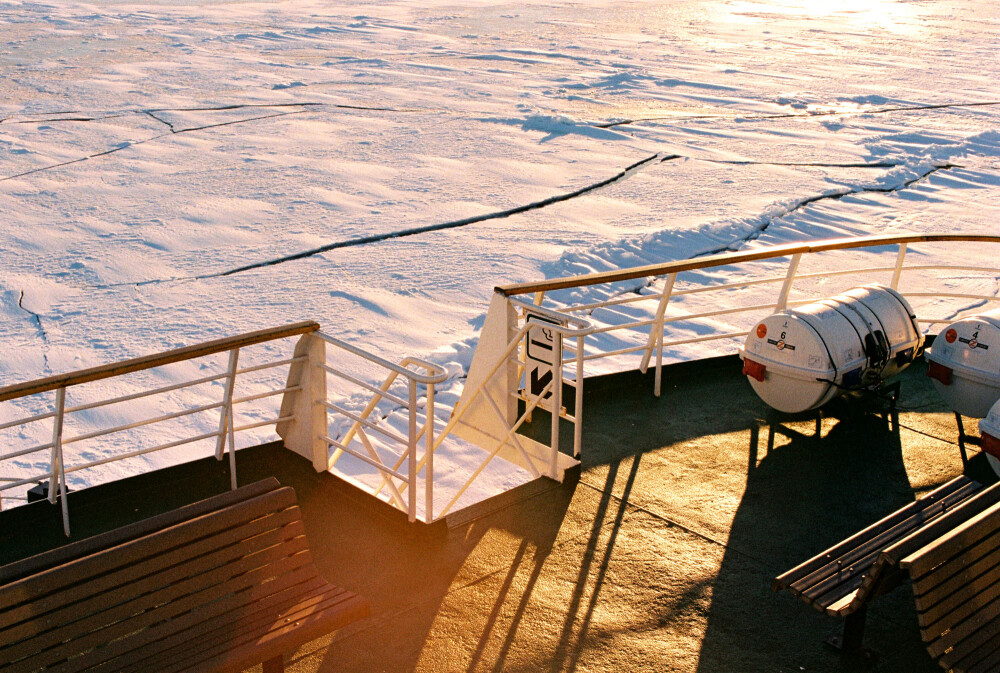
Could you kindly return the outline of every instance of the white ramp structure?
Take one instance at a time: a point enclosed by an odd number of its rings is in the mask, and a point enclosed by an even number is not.
[[[584,337],[593,329],[587,321],[495,293],[462,392],[453,408],[438,399],[436,387],[448,379],[441,366],[411,357],[395,364],[320,331],[304,335],[295,348],[296,363],[289,371],[288,393],[283,401],[277,431],[288,448],[311,460],[317,469],[326,469],[406,513],[411,521],[433,522],[456,510],[524,482],[544,476],[562,482],[566,471],[580,463]],[[547,438],[539,440],[522,432],[539,409],[551,417]],[[568,411],[563,401],[566,387],[574,389],[574,408]],[[329,399],[328,389],[338,400]]]

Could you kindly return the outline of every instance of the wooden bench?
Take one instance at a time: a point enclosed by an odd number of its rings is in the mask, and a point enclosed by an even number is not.
[[[772,587],[775,591],[786,590],[826,614],[845,618],[842,636],[830,637],[828,644],[850,653],[865,653],[862,645],[867,607],[870,601],[896,587],[906,579],[906,572],[899,564],[908,555],[979,514],[1000,501],[1000,483],[987,487],[965,476],[960,476],[774,579]]]
[[[6,673],[96,671],[106,672],[239,671],[263,662],[266,673],[282,671],[284,653],[369,614],[366,600],[326,582],[312,563],[294,491],[269,479],[0,568],[0,669]]]
[[[1000,503],[994,505],[902,559],[900,565],[911,577],[921,634],[929,652],[945,670],[966,673],[983,673],[1000,670]]]

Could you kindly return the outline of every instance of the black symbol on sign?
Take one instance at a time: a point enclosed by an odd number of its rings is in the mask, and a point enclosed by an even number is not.
[[[535,368],[531,370],[529,380],[529,387],[531,395],[536,396],[540,395],[542,393],[552,380],[553,374],[551,370],[547,371],[543,374],[539,375],[539,369]]]
[[[974,336],[972,339],[968,339],[959,337],[959,342],[967,344],[972,350],[977,348],[985,350],[989,350],[989,345],[977,341],[974,334]]]
[[[776,346],[780,350],[788,349],[793,351],[795,350],[795,346],[787,343],[782,340],[777,340],[769,339],[766,341],[770,344]]]

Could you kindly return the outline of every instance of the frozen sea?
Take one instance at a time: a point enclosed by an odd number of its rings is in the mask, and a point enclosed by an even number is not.
[[[328,333],[393,360],[415,355],[446,364],[460,382],[494,286],[790,241],[872,233],[1000,231],[1000,5],[990,0],[713,0],[657,2],[200,2],[0,2],[0,386],[288,322],[316,319]],[[94,414],[80,419],[81,431],[130,419]],[[199,374],[195,365],[165,375],[179,380]],[[969,264],[996,263],[970,248]]]

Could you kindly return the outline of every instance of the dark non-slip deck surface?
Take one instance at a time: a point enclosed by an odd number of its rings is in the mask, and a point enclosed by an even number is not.
[[[411,525],[327,474],[316,474],[308,462],[274,445],[238,452],[238,472],[241,484],[272,475],[296,489],[315,563],[328,581],[370,599],[372,617],[303,647],[288,661],[292,671],[791,671],[939,671],[922,644],[911,590],[902,589],[882,597],[869,611],[866,644],[881,654],[873,668],[843,661],[821,644],[840,624],[789,595],[770,592],[771,579],[962,473],[954,422],[925,377],[921,360],[903,375],[898,430],[856,404],[835,402],[821,420],[822,438],[815,437],[815,417],[774,416],[752,393],[733,358],[666,368],[662,398],[652,395],[652,377],[626,374],[588,382],[585,394],[583,468],[563,485],[541,480],[435,526]],[[228,488],[226,465],[209,460],[70,495],[70,509],[75,536],[91,534]],[[1,549],[5,559],[62,542],[57,508],[42,504],[0,514],[3,540],[19,540],[18,546]],[[978,455],[970,463],[975,479],[991,480]],[[535,425],[548,425],[538,413]],[[24,539],[24,531],[43,531]]]

